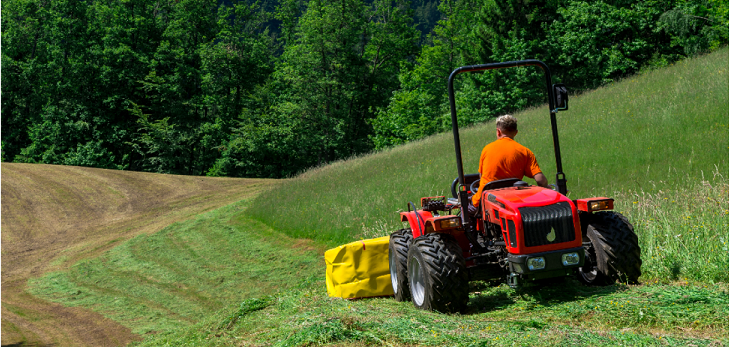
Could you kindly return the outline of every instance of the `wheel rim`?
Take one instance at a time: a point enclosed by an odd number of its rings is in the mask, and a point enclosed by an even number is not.
[[[422,306],[424,299],[425,284],[424,283],[424,276],[421,270],[421,265],[416,257],[412,257],[408,269],[408,273],[410,280],[410,284],[413,301],[417,306]]]
[[[395,256],[393,254],[392,250],[390,250],[389,255],[389,264],[391,279],[393,290],[396,294],[398,291],[398,282],[396,264]]]
[[[597,275],[597,271],[594,267],[586,268],[583,267],[579,268],[580,275],[589,283],[591,283],[596,279]],[[585,271],[588,270],[590,271]]]
[[[584,266],[578,269],[580,275],[586,282],[590,283],[594,282],[598,275],[597,269],[592,260],[592,254],[590,254],[591,249],[587,249],[585,255]]]

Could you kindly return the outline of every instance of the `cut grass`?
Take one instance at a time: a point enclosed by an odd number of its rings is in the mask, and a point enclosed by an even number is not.
[[[265,307],[248,311],[244,314],[231,313],[239,319],[233,326],[227,324],[232,310],[221,310],[195,326],[145,340],[139,346],[219,346],[258,345],[293,346],[330,344],[360,346],[373,344],[394,346],[427,345],[472,346],[547,345],[720,345],[728,341],[729,296],[726,286],[710,288],[694,285],[672,285],[585,287],[573,280],[562,283],[547,284],[538,288],[517,292],[505,286],[492,287],[478,283],[472,290],[468,313],[461,315],[447,315],[414,309],[411,303],[399,303],[390,298],[363,299],[351,301],[326,297],[322,290],[323,281],[319,280],[311,287],[289,292],[267,299]]]
[[[462,315],[446,315],[418,310],[409,303],[397,303],[391,297],[348,301],[326,297],[322,264],[317,252],[298,252],[306,268],[290,274],[275,270],[282,261],[284,269],[292,269],[285,262],[296,262],[297,252],[290,250],[296,243],[272,230],[248,220],[241,211],[248,203],[242,202],[203,215],[193,221],[175,224],[154,235],[135,238],[96,259],[76,264],[69,273],[52,274],[33,282],[34,292],[68,305],[83,305],[103,313],[141,333],[150,333],[140,346],[224,346],[257,345],[292,346],[333,344],[354,346],[375,345],[407,346],[412,345],[497,346],[520,345],[720,345],[729,343],[729,288],[725,282],[706,279],[689,260],[722,259],[726,265],[726,252],[702,253],[693,249],[686,249],[680,281],[665,276],[666,262],[644,256],[643,270],[647,277],[658,279],[639,286],[586,287],[571,278],[517,291],[506,286],[480,282],[472,283],[468,311]],[[697,219],[720,218],[725,224],[729,210],[717,210],[713,205],[726,206],[728,181],[718,176],[704,184],[651,194],[640,192],[615,193],[623,197],[622,207],[638,227],[641,244],[657,244],[675,254],[682,246],[695,247],[700,243],[678,243],[672,238],[647,240],[641,230],[683,227],[692,229],[696,226],[679,218],[666,218],[664,226],[649,223],[664,211],[670,216],[690,216]],[[244,269],[247,258],[260,259],[249,271],[235,271],[225,256],[245,258],[234,262]],[[721,237],[722,227],[717,224],[714,229],[700,228],[706,234]],[[216,276],[224,276],[226,284],[215,282]],[[275,287],[280,280],[287,284]]]
[[[66,271],[49,273],[30,282],[30,290],[34,295],[70,306],[88,307],[132,328],[133,332],[140,334],[164,332],[194,323],[211,313],[237,301],[278,291],[295,285],[318,271],[323,262],[319,253],[309,242],[302,242],[278,235],[265,226],[241,216],[241,211],[249,202],[243,201],[201,215],[193,220],[176,223],[155,234],[139,236],[112,249],[99,257],[79,262]]]
[[[472,282],[468,311],[462,315],[447,315],[418,310],[410,303],[399,303],[390,298],[367,299],[350,301],[326,297],[322,271],[309,284],[295,290],[244,301],[241,307],[230,306],[209,316],[202,322],[186,329],[148,338],[139,346],[236,346],[241,344],[287,346],[335,344],[356,346],[375,345],[407,346],[412,345],[497,346],[520,345],[638,345],[649,346],[672,345],[724,345],[729,343],[729,287],[726,280],[727,251],[702,252],[719,246],[720,237],[726,234],[729,212],[727,203],[729,182],[720,176],[700,184],[652,194],[640,192],[617,192],[626,214],[635,222],[642,245],[658,245],[662,253],[681,254],[679,276],[668,275],[673,265],[658,257],[650,257],[653,251],[643,248],[643,285],[615,285],[604,287],[587,287],[572,278],[560,279],[517,291],[498,283]],[[656,231],[694,229],[695,224],[685,222],[681,215],[705,222],[719,220],[712,228],[700,227],[699,239],[681,240],[674,236],[660,238]],[[669,216],[659,224],[651,220],[665,212]],[[718,241],[703,245],[700,240]],[[715,200],[724,207],[717,208]]]
[[[270,180],[196,177],[41,164],[2,163],[2,314],[3,327],[11,325],[16,328],[2,329],[2,343],[9,345],[44,345],[77,346],[122,345],[140,337],[123,326],[94,312],[78,307],[66,307],[34,297],[26,291],[28,279],[53,271],[64,270],[82,259],[95,257],[117,245],[138,235],[154,233],[177,221],[187,220],[199,214],[254,195],[274,182]],[[11,306],[17,308],[12,312],[5,308]]]
[[[559,113],[558,121],[563,162],[571,198],[609,195],[617,191],[642,191],[652,194],[686,184],[717,171],[725,177],[729,177],[729,72],[727,66],[729,49],[725,48],[712,54],[684,61],[664,69],[653,71],[571,98],[569,111]],[[449,195],[450,183],[457,175],[452,135],[446,133],[377,153],[313,169],[258,197],[249,215],[293,237],[311,238],[333,246],[357,239],[389,234],[400,227],[397,212],[407,209],[408,201],[418,202],[422,196]],[[547,107],[539,107],[518,114],[520,132],[516,139],[534,151],[544,172],[553,184],[556,171]],[[496,137],[493,122],[461,130],[463,164],[467,173],[477,172],[477,163],[481,149]]]

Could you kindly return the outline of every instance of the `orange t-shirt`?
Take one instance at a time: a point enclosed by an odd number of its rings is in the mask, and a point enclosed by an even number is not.
[[[523,175],[533,179],[536,174],[542,172],[532,151],[508,137],[504,137],[493,142],[484,147],[481,153],[479,164],[479,172],[481,176],[479,187],[479,192],[481,192],[484,186],[489,182],[502,179],[513,178],[523,179]],[[474,206],[479,206],[481,193],[473,195],[472,200]]]

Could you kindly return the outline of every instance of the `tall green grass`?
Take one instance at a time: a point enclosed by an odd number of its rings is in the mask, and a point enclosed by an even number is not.
[[[640,191],[649,194],[693,185],[702,176],[717,172],[729,177],[729,144],[728,49],[724,48],[714,53],[681,62],[664,69],[649,71],[588,93],[571,98],[569,111],[558,113],[558,121],[563,163],[571,198],[608,195],[618,192]],[[450,182],[457,176],[452,134],[446,133],[380,152],[310,170],[256,199],[249,215],[291,236],[310,238],[331,246],[361,238],[384,235],[400,227],[397,211],[406,210],[408,201],[418,202],[421,196],[449,195]],[[542,106],[517,114],[520,132],[516,139],[534,151],[544,173],[554,182],[555,162],[547,107]],[[481,148],[496,138],[493,122],[461,130],[462,151],[466,173],[477,172],[477,163]]]
[[[79,306],[90,308],[131,328],[134,333],[141,334],[160,333],[191,325],[219,310],[247,298],[264,296],[297,286],[309,277],[319,273],[323,262],[319,253],[306,242],[285,237],[258,223],[242,216],[241,212],[251,201],[243,201],[201,215],[193,220],[172,224],[156,234],[139,236],[112,249],[99,257],[82,261],[72,266],[68,271],[54,272],[30,281],[30,292],[37,296],[69,306]]]
[[[618,202],[616,207],[624,212],[628,219],[632,221],[638,234],[642,260],[643,280],[657,282],[680,281],[702,281],[712,283],[720,282],[729,283],[729,179],[716,171],[707,177],[697,181],[690,178],[669,183],[658,183],[662,188],[649,191],[643,189],[614,192]]]

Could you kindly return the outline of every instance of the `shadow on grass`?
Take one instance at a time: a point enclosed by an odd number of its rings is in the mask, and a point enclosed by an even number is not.
[[[539,305],[543,307],[548,307],[567,302],[577,301],[592,297],[607,295],[627,289],[619,285],[601,286],[587,286],[572,278],[557,278],[537,282],[516,290],[510,288],[502,282],[472,282],[471,287],[471,297],[465,314],[469,315],[507,309],[513,306],[524,305],[528,306]]]

